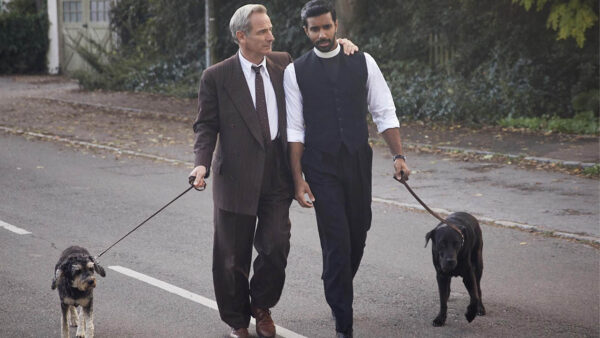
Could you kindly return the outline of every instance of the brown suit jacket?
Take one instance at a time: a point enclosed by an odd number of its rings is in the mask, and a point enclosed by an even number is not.
[[[207,177],[209,176],[212,162],[213,182],[213,197],[215,207],[235,213],[256,215],[263,179],[265,159],[265,142],[246,80],[242,71],[238,54],[206,69],[202,75],[199,92],[198,116],[194,124],[194,130],[196,137],[194,148],[195,158],[195,166],[202,165],[207,167]],[[278,128],[287,170],[289,170],[287,158],[286,110],[283,83],[284,68],[293,61],[289,53],[273,52],[266,56],[267,69],[276,95],[278,111]],[[217,145],[217,134],[219,140]]]

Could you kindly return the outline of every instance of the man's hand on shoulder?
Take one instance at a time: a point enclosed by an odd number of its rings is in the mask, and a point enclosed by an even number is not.
[[[343,52],[347,55],[352,55],[359,50],[358,46],[357,46],[351,41],[347,39],[343,38],[340,38],[336,41],[342,46],[343,50]]]

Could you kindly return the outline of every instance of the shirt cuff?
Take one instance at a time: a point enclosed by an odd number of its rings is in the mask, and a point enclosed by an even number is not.
[[[290,129],[288,128],[287,130],[288,142],[299,142],[304,144],[304,139],[305,135],[303,131],[299,131],[294,129]]]

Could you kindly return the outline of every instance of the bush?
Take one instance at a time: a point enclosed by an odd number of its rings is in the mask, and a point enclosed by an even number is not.
[[[545,21],[549,12],[528,12],[508,1],[453,0],[421,1],[382,0],[370,2],[367,16],[379,19],[366,22],[355,42],[378,60],[394,95],[399,116],[406,118],[486,123],[492,123],[506,117],[539,117],[546,115],[569,119],[579,112],[589,110],[597,111],[597,99],[599,74],[598,57],[598,25],[589,30],[584,48],[579,48],[574,41],[556,41],[554,32],[546,28]],[[433,33],[438,35],[451,57],[443,64],[433,64],[430,58],[429,38]]]
[[[561,118],[556,116],[550,117],[546,116],[538,117],[527,117],[509,118],[501,119],[498,123],[500,126],[514,128],[523,128],[535,131],[556,132],[574,134],[600,134],[599,120],[593,111],[589,111],[577,113],[573,118]]]
[[[45,9],[37,11],[35,5],[35,1],[30,1],[17,0],[8,4],[8,12],[0,12],[0,74],[29,73],[45,72],[47,68],[46,59],[49,44],[48,37],[48,33],[49,23]]]
[[[111,30],[118,35],[119,45],[115,53],[108,53],[89,40],[91,47],[84,49],[78,48],[77,52],[92,66],[93,71],[78,71],[73,74],[85,89],[101,89],[144,91],[157,92],[188,97],[197,96],[198,84],[204,65],[204,0],[187,1],[174,7],[171,2],[159,0],[121,0],[111,9]],[[300,7],[304,4],[303,0],[269,0],[264,3],[268,10],[274,26],[278,29],[273,50],[286,50],[297,56],[310,47],[300,25]],[[229,19],[235,10],[247,2],[238,0],[225,2],[213,1],[217,7],[218,39],[215,49],[219,59],[223,59],[237,52],[238,47],[233,42],[228,29]]]
[[[399,117],[403,119],[422,119],[479,123],[494,123],[504,118],[510,119],[551,116],[557,121],[572,118],[578,113],[592,111],[598,116],[599,42],[597,25],[588,31],[584,48],[579,48],[573,40],[556,41],[555,33],[545,27],[549,9],[539,12],[528,12],[510,1],[476,0],[381,0],[368,2],[366,17],[355,29],[356,35],[348,37],[377,60],[393,94]],[[122,42],[114,54],[103,54],[110,66],[90,56],[97,74],[79,74],[78,78],[86,88],[97,88],[156,91],[194,97],[197,90],[199,77],[204,67],[204,0],[190,0],[176,6],[165,0],[120,0],[111,12],[111,26]],[[299,12],[306,0],[265,0],[275,36],[273,50],[288,51],[295,58],[311,47],[302,29]],[[235,10],[246,2],[239,0],[215,1],[218,40],[215,48],[219,61],[233,54],[239,49],[232,41],[228,27],[229,20]],[[452,57],[442,64],[434,64],[430,58],[429,38],[433,33],[438,35]]]

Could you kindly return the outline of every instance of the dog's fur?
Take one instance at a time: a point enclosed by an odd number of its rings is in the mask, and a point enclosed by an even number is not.
[[[483,243],[481,230],[477,219],[465,212],[452,213],[447,219],[445,223],[441,223],[425,235],[426,245],[432,239],[432,249],[433,263],[435,267],[440,299],[440,312],[433,321],[433,326],[443,326],[446,320],[447,312],[447,303],[450,293],[451,277],[462,276],[464,284],[470,295],[470,301],[465,314],[467,321],[471,322],[476,315],[485,316],[485,309],[482,303],[480,284],[483,268],[482,249]],[[460,230],[461,235],[456,230]],[[447,224],[451,224],[454,228]]]
[[[69,324],[74,327],[77,326],[76,337],[86,337],[90,338],[94,335],[93,312],[93,291],[96,286],[96,279],[93,272],[97,272],[100,276],[105,277],[105,271],[95,260],[86,249],[78,246],[71,246],[63,251],[55,267],[55,273],[51,287],[54,291],[57,287],[61,304],[61,332],[63,338],[69,338]],[[78,316],[75,307],[82,306]]]

